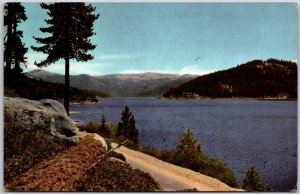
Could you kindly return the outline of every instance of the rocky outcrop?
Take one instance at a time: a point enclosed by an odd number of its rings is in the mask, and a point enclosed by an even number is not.
[[[75,143],[79,141],[79,137],[76,133],[78,130],[73,121],[68,117],[66,112],[62,104],[57,101],[48,99],[37,101],[30,100],[22,98],[14,98],[4,97],[4,112],[6,117],[11,121],[15,128],[19,128],[20,131],[25,131],[29,129],[36,128],[43,130],[46,134],[48,138],[52,139],[59,142]]]
[[[4,97],[4,182],[8,181],[12,178],[24,172],[38,163],[53,156],[73,144],[79,141],[79,137],[76,133],[77,129],[74,123],[67,115],[63,105],[56,101],[52,100],[48,100],[34,101],[22,98],[12,98]]]

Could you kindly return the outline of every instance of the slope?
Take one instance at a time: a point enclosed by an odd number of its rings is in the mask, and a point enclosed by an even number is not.
[[[164,97],[186,98],[207,97],[213,98],[232,97],[242,97],[259,98],[264,97],[287,98],[297,98],[297,64],[293,62],[274,59],[269,59],[265,61],[258,60],[251,61],[233,68],[198,77],[175,88],[170,88],[164,95]]]

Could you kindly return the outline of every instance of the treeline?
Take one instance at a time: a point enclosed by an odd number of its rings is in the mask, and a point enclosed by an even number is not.
[[[33,100],[48,99],[52,99],[59,100],[64,98],[64,89],[65,89],[63,84],[53,83],[43,81],[28,77],[22,74],[18,74],[10,75],[7,72],[4,77],[4,96],[19,97],[27,98]],[[72,87],[70,87],[70,100],[74,102],[84,102],[88,101],[93,102],[98,102],[97,97],[110,97],[110,95],[101,91],[92,90],[94,91],[80,89]]]
[[[124,109],[121,114],[121,120],[119,121],[117,125],[113,123],[107,123],[104,113],[99,121],[89,121],[88,123],[84,124],[79,124],[78,126],[79,130],[88,132],[89,133],[96,133],[102,136],[115,142],[120,143],[125,140],[129,140],[128,141],[126,145],[131,148],[134,149],[138,149],[139,135],[139,131],[135,124],[136,122],[134,118],[134,116],[132,112],[128,106],[125,106]]]
[[[265,61],[258,60],[251,61],[233,68],[201,76],[182,85],[176,88],[170,88],[164,95],[164,97],[185,98],[207,97],[212,98],[221,98],[242,97],[259,98],[266,97],[297,98],[297,65],[295,62],[273,59],[269,59]]]

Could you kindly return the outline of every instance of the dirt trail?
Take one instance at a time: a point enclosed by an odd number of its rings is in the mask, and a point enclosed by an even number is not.
[[[153,178],[159,182],[162,187],[164,191],[174,191],[182,189],[191,189],[195,188],[199,191],[243,191],[239,189],[232,188],[220,181],[216,179],[209,177],[188,169],[173,165],[169,163],[164,162],[153,157],[127,148],[122,146],[115,151],[122,154],[126,157],[127,164],[128,163],[133,167],[149,173]],[[112,143],[113,148],[118,144]]]

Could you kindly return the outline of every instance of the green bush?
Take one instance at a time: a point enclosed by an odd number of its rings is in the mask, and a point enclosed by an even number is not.
[[[238,187],[238,182],[236,177],[234,173],[224,162],[219,159],[215,158],[211,159],[207,159],[207,161],[205,161],[203,168],[200,168],[199,171],[201,173],[215,178],[222,181],[223,182],[232,187]]]
[[[85,131],[89,133],[95,133],[99,134],[99,132],[100,124],[98,122],[94,121],[89,121],[88,123],[84,124],[78,125],[79,130],[81,131]]]
[[[139,151],[140,151],[148,155],[158,158],[160,158],[160,156],[159,151],[152,147],[148,146],[144,147],[141,147]]]
[[[108,126],[109,133],[111,138],[116,138],[117,134],[116,136],[117,132],[117,125],[116,125],[113,123],[109,123]]]

